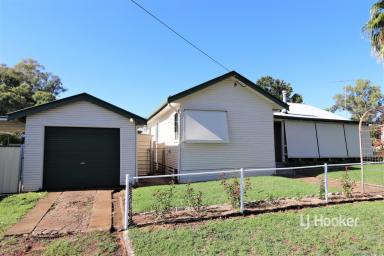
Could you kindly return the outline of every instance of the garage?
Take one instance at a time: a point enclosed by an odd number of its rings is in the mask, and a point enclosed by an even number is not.
[[[63,191],[67,190],[109,188],[124,185],[126,175],[137,176],[136,144],[138,131],[146,124],[146,119],[86,93],[83,93],[10,113],[6,117],[8,121],[16,120],[25,123],[25,135],[24,154],[22,168],[22,191],[57,190]]]
[[[43,180],[43,189],[47,190],[68,189],[98,188],[107,187],[114,187],[119,185],[120,155],[120,142],[119,129],[105,128],[87,128],[65,127],[45,127],[45,140]]]

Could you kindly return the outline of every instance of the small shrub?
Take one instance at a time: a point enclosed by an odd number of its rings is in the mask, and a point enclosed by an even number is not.
[[[158,218],[163,218],[168,214],[169,214],[172,208],[172,200],[174,188],[173,184],[168,187],[169,188],[156,190],[153,194],[154,200],[151,208],[152,208]]]
[[[272,193],[268,193],[265,201],[270,204],[274,204],[278,203],[278,199],[276,198],[275,197]]]
[[[233,178],[235,179],[222,179],[221,183],[228,198],[233,208],[239,208],[240,204],[240,182],[238,178]],[[244,187],[244,197],[246,196],[246,192],[249,187],[250,189],[251,184],[249,178],[245,178]]]
[[[325,199],[325,187],[324,180],[321,178],[319,178],[319,198],[321,199]]]
[[[341,182],[343,193],[346,197],[350,197],[352,196],[353,188],[355,184],[355,183],[349,176],[348,171],[348,167],[346,167],[342,177]]]
[[[186,184],[186,189],[184,197],[184,203],[189,207],[193,208],[193,210],[197,213],[201,213],[203,212],[205,208],[203,205],[203,195],[201,191],[196,191],[190,184]]]

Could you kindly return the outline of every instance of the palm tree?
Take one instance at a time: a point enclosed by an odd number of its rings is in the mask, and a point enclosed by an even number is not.
[[[371,41],[371,46],[373,52],[381,62],[384,58],[384,0],[380,0],[372,6],[370,12],[371,13],[369,21],[364,25],[363,30],[367,34]]]

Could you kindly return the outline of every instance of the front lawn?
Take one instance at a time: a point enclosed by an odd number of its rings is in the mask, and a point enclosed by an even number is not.
[[[303,181],[299,180],[275,176],[259,176],[257,177],[250,177],[250,188],[247,192],[246,201],[252,201],[283,197],[300,197],[312,195],[318,195],[319,191],[319,186],[315,184],[309,184]],[[203,194],[203,204],[208,205],[221,204],[229,202],[224,191],[220,181],[209,181],[207,182],[191,183],[191,187],[202,192]],[[154,186],[137,188],[133,190],[133,209],[134,213],[148,211],[152,210],[151,207],[155,199],[153,195],[155,191],[169,188],[169,185],[163,185],[159,186]],[[172,201],[173,206],[183,206],[183,195],[185,194],[186,184],[175,184],[174,195]]]
[[[30,255],[59,256],[76,255],[121,255],[122,253],[119,248],[118,240],[114,235],[107,232],[93,232],[89,233],[83,233],[55,239],[34,238],[14,237],[7,237],[1,240],[0,241],[0,255],[23,255],[27,252]]]
[[[43,255],[48,256],[83,255],[116,255],[115,253],[117,252],[119,247],[116,238],[112,237],[114,236],[108,232],[94,232],[92,233],[80,234],[70,238],[63,238],[52,241],[47,246],[43,251]]]
[[[39,193],[34,192],[26,193],[12,195],[4,197],[0,202],[0,239],[3,234],[10,226],[14,224],[22,217],[31,209],[35,206],[38,200],[46,196],[46,192]]]
[[[384,185],[384,165],[380,164],[374,164],[370,165],[365,165],[364,168],[364,173],[365,183],[367,183],[379,185]],[[357,182],[361,182],[361,177],[360,166],[354,166],[348,168],[348,173],[349,177]],[[329,172],[329,177],[332,178],[337,179],[341,179],[345,170],[343,167],[342,170],[332,171]]]
[[[206,221],[202,223],[170,227],[162,227],[130,228],[129,233],[136,255],[382,255],[384,251],[384,241],[383,237],[384,223],[384,201],[348,204],[286,212],[275,213],[225,220]],[[342,226],[332,227],[319,227],[312,226],[306,229],[300,225],[300,216],[313,218],[322,216],[329,218],[348,217],[357,218],[357,226],[351,227]]]

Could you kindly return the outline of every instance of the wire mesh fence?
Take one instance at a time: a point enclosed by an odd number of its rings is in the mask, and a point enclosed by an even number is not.
[[[361,196],[361,174],[360,163],[347,164],[330,164],[295,167],[275,168],[247,168],[203,171],[168,175],[127,177],[127,187],[125,197],[125,223],[126,227],[131,224],[142,225],[167,221],[188,221],[192,219],[207,219],[251,212],[255,213],[297,208],[313,205],[321,205],[339,200]],[[375,184],[380,187],[384,178],[384,163],[375,163],[371,165],[365,162],[365,181],[374,182],[363,185],[370,186]],[[374,195],[384,195],[384,185],[378,189],[368,191]],[[137,186],[142,180],[152,181],[153,186]],[[184,183],[175,184],[174,179],[183,181]],[[199,179],[208,180],[203,182],[191,182]]]

